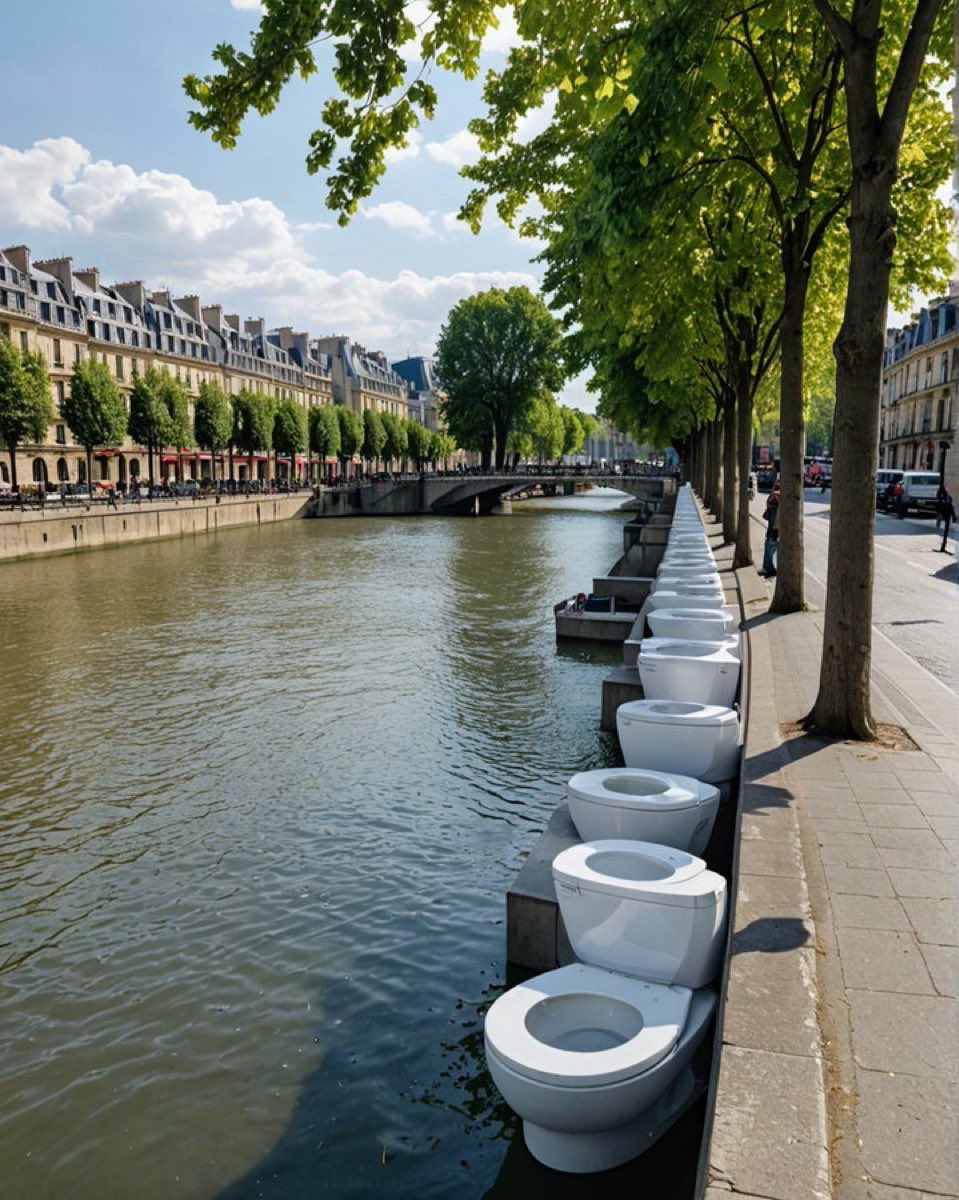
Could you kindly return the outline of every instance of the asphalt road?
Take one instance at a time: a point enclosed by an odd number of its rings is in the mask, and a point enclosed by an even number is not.
[[[951,531],[948,555],[936,552],[941,544],[941,531],[936,531],[934,517],[900,519],[877,512],[873,619],[876,629],[952,690],[959,693],[959,542]],[[831,493],[807,488],[805,495],[805,543],[808,604],[821,608],[824,604]],[[759,495],[753,511],[762,512],[766,496]]]

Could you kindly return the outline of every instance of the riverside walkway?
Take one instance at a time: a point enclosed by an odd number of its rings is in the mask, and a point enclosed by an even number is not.
[[[798,1200],[827,1196],[871,1200],[910,1200],[959,1196],[959,988],[956,887],[959,840],[959,698],[880,634],[873,642],[873,703],[877,720],[906,729],[913,748],[902,750],[812,738],[795,729],[816,698],[822,633],[822,610],[779,616],[767,613],[770,590],[751,568],[739,573],[750,634],[750,710],[732,957],[726,990],[722,1053],[705,1183],[707,1200],[744,1197]]]

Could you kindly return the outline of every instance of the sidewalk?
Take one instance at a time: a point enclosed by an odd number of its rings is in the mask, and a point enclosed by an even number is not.
[[[906,728],[920,749],[893,752],[858,743],[833,743],[785,730],[808,712],[817,691],[823,614],[815,611],[771,618],[760,600],[749,606],[750,714],[732,960],[727,988],[721,1069],[710,1152],[708,1200],[734,1195],[802,1200],[817,1196],[908,1200],[959,1196],[959,1029],[956,864],[959,854],[959,699],[880,634],[874,641],[874,710],[878,720]]]

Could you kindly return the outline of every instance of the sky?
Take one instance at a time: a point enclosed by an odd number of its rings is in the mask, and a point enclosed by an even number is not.
[[[71,255],[76,269],[96,265],[107,282],[142,279],[153,289],[168,288],[278,326],[289,324],[317,335],[342,333],[395,359],[431,352],[449,309],[464,296],[492,286],[538,285],[542,267],[531,262],[540,246],[520,238],[492,213],[480,235],[473,235],[454,218],[470,187],[457,170],[477,153],[466,123],[482,112],[481,79],[470,83],[436,69],[430,78],[441,94],[436,120],[420,128],[406,151],[392,155],[388,172],[346,230],[325,205],[324,179],[307,175],[303,159],[329,86],[320,77],[291,83],[273,115],[248,117],[235,150],[224,151],[187,123],[190,103],[180,85],[186,73],[206,74],[213,66],[211,51],[222,40],[244,49],[260,15],[258,0],[167,0],[160,6],[141,0],[3,0],[5,45],[0,74],[0,246],[27,244],[35,259]],[[485,40],[482,68],[501,66],[515,31],[507,9],[500,28]],[[563,401],[592,410],[596,403],[581,379],[566,385]]]
[[[211,50],[222,40],[244,49],[260,15],[258,0],[82,0],[2,0],[5,38],[0,70],[0,246],[26,243],[36,259],[71,254],[75,267],[97,266],[107,282],[142,278],[151,288],[195,295],[246,317],[265,317],[270,326],[292,325],[316,335],[343,333],[393,359],[432,352],[447,311],[462,297],[491,286],[538,285],[543,269],[532,261],[540,246],[521,239],[492,213],[476,237],[454,218],[470,187],[457,171],[477,153],[466,123],[482,112],[481,79],[469,82],[436,69],[430,78],[441,96],[436,119],[418,131],[406,151],[394,154],[386,175],[347,229],[340,229],[325,204],[324,180],[307,174],[303,160],[328,88],[320,76],[289,84],[276,111],[268,117],[248,116],[236,149],[226,152],[189,125],[182,76],[212,69]],[[506,8],[500,29],[487,37],[481,66],[496,69],[516,33]],[[564,402],[593,411],[596,401],[580,378],[565,385]],[[526,127],[531,134],[543,124],[533,117]]]

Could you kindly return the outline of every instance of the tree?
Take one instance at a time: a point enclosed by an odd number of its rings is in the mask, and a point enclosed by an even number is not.
[[[449,397],[443,405],[451,430],[458,419],[456,409],[464,406],[477,412],[477,423],[484,421],[492,426],[496,469],[503,468],[510,433],[521,425],[535,398],[559,388],[563,381],[559,325],[543,302],[523,286],[506,290],[494,288],[463,299],[451,311],[438,339],[436,360],[438,373]]]
[[[159,374],[157,389],[157,401],[163,422],[166,444],[177,451],[178,462],[181,450],[189,447],[193,441],[193,433],[189,416],[189,395],[183,383],[164,369]]]
[[[22,354],[6,337],[0,336],[0,435],[9,452],[11,464],[11,482],[15,491],[18,487],[16,460],[17,445],[23,441],[38,443],[44,440],[49,425],[55,418],[49,383],[43,358],[39,352]]]
[[[563,406],[560,410],[560,415],[563,422],[564,434],[561,454],[566,455],[572,455],[577,453],[583,445],[586,435],[586,430],[579,414],[573,409]]]
[[[87,358],[74,365],[70,392],[63,402],[63,416],[77,440],[86,450],[87,478],[91,493],[93,488],[92,455],[95,447],[120,445],[126,433],[127,415],[122,394],[106,365]]]
[[[535,398],[530,407],[524,425],[530,436],[533,452],[537,457],[541,466],[546,462],[557,458],[562,454],[566,430],[561,411],[552,396],[547,393]]]
[[[827,0],[811,0],[841,51],[845,69],[846,126],[852,172],[851,201],[849,213],[849,269],[844,318],[833,348],[837,364],[833,451],[832,507],[837,520],[831,524],[828,558],[828,578],[819,691],[808,722],[820,732],[871,739],[875,733],[870,697],[875,479],[878,451],[879,397],[890,274],[896,242],[897,214],[891,201],[913,94],[919,83],[927,51],[935,35],[937,61],[948,62],[949,20],[944,0],[887,0],[884,23],[882,0],[860,0],[846,16]],[[880,45],[888,38],[899,51],[880,55]]]
[[[254,456],[257,450],[267,452],[272,448],[273,425],[273,402],[266,394],[245,389],[232,398],[233,410],[233,442],[240,450],[248,455],[249,465],[248,472],[250,480],[254,480]]]
[[[347,473],[347,466],[362,447],[364,436],[364,428],[362,419],[353,409],[345,405],[339,404],[334,406],[339,428],[340,443],[338,453],[341,466],[341,475],[345,480]]]
[[[431,439],[431,434],[429,430],[417,421],[409,419],[406,424],[408,451],[415,463],[418,471],[422,471],[423,463],[430,457]]]
[[[205,381],[200,384],[194,410],[194,437],[199,448],[209,450],[211,454],[212,481],[216,484],[216,453],[226,448],[230,442],[232,431],[232,415],[226,395],[216,383]]]
[[[456,453],[457,447],[455,439],[448,433],[443,431],[434,431],[431,436],[430,457],[434,463],[444,462],[444,469],[448,468],[449,459]]]
[[[389,413],[385,412],[379,415],[386,435],[382,451],[382,455],[387,465],[387,469],[392,470],[392,465],[395,460],[402,460],[408,452],[409,447],[406,427],[403,421]]]
[[[147,449],[148,459],[148,475],[151,488],[154,483],[154,456],[160,447],[172,443],[169,434],[169,414],[166,405],[160,403],[160,389],[162,374],[155,366],[149,366],[144,373],[136,378],[131,391],[127,431],[134,443]]]
[[[320,479],[324,476],[325,465],[328,458],[336,458],[340,449],[340,426],[334,405],[324,404],[310,408],[308,423],[309,448],[316,453],[320,462]]]
[[[387,433],[379,413],[371,409],[365,409],[362,416],[363,437],[361,451],[361,457],[367,462],[367,471],[371,471],[374,463],[380,456],[387,441]]]
[[[274,409],[272,442],[275,453],[290,457],[289,479],[294,479],[296,455],[305,452],[308,446],[308,433],[306,413],[300,404],[289,398],[283,398],[278,401]]]

